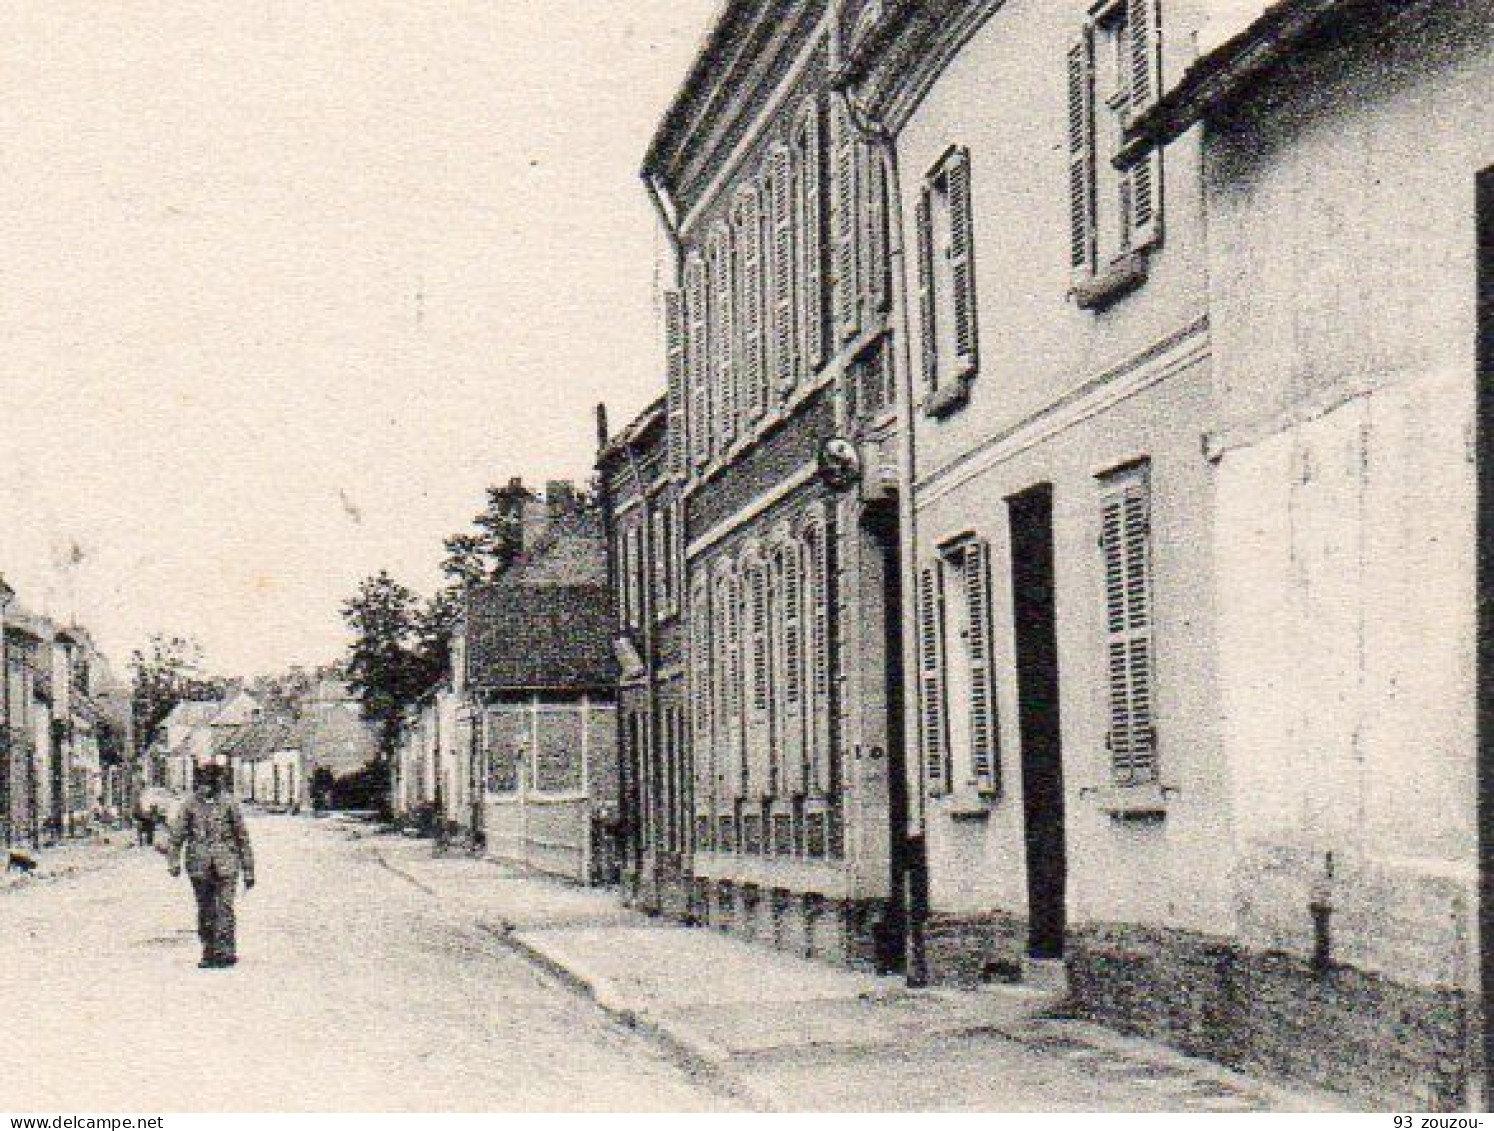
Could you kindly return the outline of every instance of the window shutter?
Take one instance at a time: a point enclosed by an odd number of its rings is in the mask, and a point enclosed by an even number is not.
[[[853,132],[849,115],[841,99],[833,101],[833,172],[834,178],[832,272],[833,305],[838,338],[842,342],[854,338],[860,329],[859,289],[857,275],[858,144]]]
[[[763,280],[764,268],[762,219],[759,192],[755,186],[748,186],[740,193],[736,227],[738,322],[741,337],[739,383],[745,420],[754,421],[761,417],[766,403],[765,393]]]
[[[932,796],[948,792],[948,741],[945,708],[941,572],[938,563],[930,563],[920,569],[917,602],[919,649],[921,716],[921,738],[926,790]]]
[[[711,768],[714,762],[714,745],[712,737],[712,707],[715,691],[711,681],[712,662],[710,642],[710,622],[711,614],[709,589],[704,578],[699,578],[692,589],[691,621],[692,659],[690,664],[693,696],[693,752],[698,773],[705,773],[703,780],[712,781]]]
[[[686,374],[685,355],[685,329],[681,294],[677,291],[668,291],[663,295],[666,347],[667,402],[667,437],[668,463],[671,476],[679,477],[683,472],[685,463],[684,403]]]
[[[709,460],[712,430],[710,421],[711,387],[710,353],[707,333],[708,319],[705,268],[699,255],[693,255],[687,263],[685,271],[685,310],[687,322],[687,379],[690,395],[688,429],[690,450],[695,465],[702,465]]]
[[[812,700],[809,712],[810,769],[809,788],[813,791],[829,791],[828,769],[830,736],[830,712],[829,697],[831,672],[829,602],[830,585],[827,528],[816,519],[807,527],[803,537],[807,594],[810,624],[808,694]]]
[[[966,548],[963,561],[969,637],[971,770],[978,790],[987,794],[999,791],[999,750],[992,655],[992,605],[989,543],[979,539]]]
[[[800,125],[798,163],[799,248],[800,252],[799,276],[801,341],[800,354],[801,375],[812,376],[825,361],[825,301],[824,268],[825,251],[823,177],[824,154],[818,102],[811,101],[806,107]]]
[[[715,430],[714,449],[721,451],[735,435],[738,406],[735,361],[735,302],[731,242],[729,229],[723,225],[713,231],[709,253],[713,315],[711,338],[714,371],[713,396],[714,409],[712,422]]]
[[[959,149],[952,154],[947,169],[950,233],[949,251],[951,272],[954,338],[957,370],[963,377],[973,375],[978,369],[978,329],[975,282],[969,150]]]
[[[760,796],[768,787],[767,763],[769,738],[767,731],[770,691],[767,582],[767,565],[759,560],[744,570],[743,602],[745,617],[747,684],[747,752],[745,760],[746,778],[743,797]]]
[[[805,768],[803,723],[804,717],[803,594],[801,549],[796,542],[786,542],[781,549],[782,569],[782,593],[783,699],[784,703],[782,764],[785,770],[779,784],[798,792],[804,789],[808,776]]]
[[[1145,466],[1107,479],[1102,500],[1101,544],[1105,576],[1110,727],[1108,739],[1114,781],[1123,786],[1157,781],[1157,749],[1154,719],[1154,663],[1151,615],[1150,508],[1148,475]]]
[[[780,395],[787,395],[794,386],[799,368],[795,322],[794,233],[791,203],[791,166],[788,151],[778,147],[770,157],[767,198],[767,222],[771,243],[771,368],[773,384]]]
[[[724,724],[728,731],[723,747],[729,756],[730,766],[731,798],[744,797],[746,789],[744,695],[743,621],[741,581],[734,572],[726,578],[725,587],[726,597],[727,651],[726,660],[727,706]]]
[[[1087,30],[1068,54],[1068,151],[1070,242],[1070,264],[1072,272],[1082,279],[1095,271],[1096,240],[1094,144],[1094,82],[1092,34]]]
[[[865,288],[866,309],[884,314],[890,307],[890,261],[888,223],[888,203],[886,193],[886,174],[878,154],[869,148],[864,150],[866,161],[867,196],[865,214]]]
[[[920,334],[923,378],[928,391],[934,391],[938,381],[938,350],[934,282],[932,207],[931,187],[925,183],[915,209],[915,219],[918,261],[917,265],[920,320]]]
[[[1131,102],[1130,111],[1132,115],[1140,114],[1155,104],[1160,95],[1160,15],[1159,0],[1127,0],[1127,32],[1129,43]],[[1160,159],[1155,149],[1132,166],[1126,174],[1131,214],[1129,218],[1129,245],[1133,250],[1153,245],[1160,237],[1161,198]]]

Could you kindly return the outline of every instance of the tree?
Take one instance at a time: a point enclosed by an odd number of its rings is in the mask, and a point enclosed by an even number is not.
[[[186,637],[158,634],[152,636],[146,648],[133,651],[129,665],[132,675],[132,710],[134,731],[139,749],[146,749],[156,737],[163,722],[179,702],[221,698],[225,689],[224,682],[207,676],[203,670],[203,654],[200,645]]]
[[[473,585],[494,580],[510,566],[522,549],[523,505],[533,497],[519,480],[513,480],[506,487],[488,487],[485,508],[471,520],[475,530],[452,535],[443,542],[447,555],[441,567],[449,582],[449,587],[460,591]]]
[[[396,750],[406,710],[430,684],[420,653],[420,622],[418,596],[410,589],[397,581],[385,570],[361,581],[357,594],[343,605],[342,615],[352,633],[346,664],[349,685],[359,697],[363,718],[375,726],[381,759],[387,764]]]

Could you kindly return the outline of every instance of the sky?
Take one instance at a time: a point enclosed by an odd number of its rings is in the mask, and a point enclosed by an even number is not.
[[[594,407],[605,400],[616,428],[663,388],[656,288],[664,241],[636,172],[650,136],[703,39],[718,0],[357,0],[17,0],[0,8],[0,571],[30,609],[87,625],[119,667],[155,631],[195,637],[218,673],[248,675],[339,658],[347,642],[337,610],[362,577],[384,567],[423,593],[436,587],[442,537],[466,526],[490,483],[589,476],[595,447]]]

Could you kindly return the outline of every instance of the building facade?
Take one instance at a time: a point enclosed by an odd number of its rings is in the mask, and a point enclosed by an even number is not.
[[[910,780],[928,865],[928,899],[918,918],[923,964],[936,982],[1028,978],[1064,986],[1079,1011],[1228,1062],[1423,1110],[1473,1103],[1478,963],[1472,604],[1476,186],[1489,164],[1491,41],[1486,4],[1169,1],[931,5],[845,0],[837,19],[845,43],[836,77],[898,191],[896,315],[909,343],[899,378],[909,441],[903,466],[917,759]]]
[[[907,860],[901,703],[898,510],[889,486],[896,460],[891,365],[888,185],[829,84],[841,41],[829,4],[727,3],[648,150],[643,174],[674,243],[676,288],[665,296],[671,476],[679,483],[684,560],[683,625],[694,814],[687,850],[694,879],[693,916],[738,934],[827,959],[891,969],[901,966]]]
[[[667,428],[668,402],[661,398],[613,438],[603,429],[598,465],[609,537],[609,569],[617,617],[614,646],[619,670],[618,709],[620,876],[625,895],[639,906],[687,919],[694,914],[691,841],[695,810],[688,738],[689,706],[682,627],[685,591],[679,478],[673,472]]]
[[[1164,87],[1160,101],[1129,130],[1139,153],[1171,153],[1202,139],[1216,414],[1202,444],[1213,469],[1222,755],[1233,793],[1230,948],[1236,984],[1192,999],[1232,1020],[1231,1031],[1264,1034],[1220,1053],[1304,1078],[1320,1077],[1380,1101],[1434,1109],[1474,1106],[1488,1090],[1470,1046],[1481,1031],[1475,645],[1476,459],[1479,318],[1480,250],[1487,261],[1494,206],[1494,30],[1486,3],[1208,3],[1198,60]],[[1213,940],[1185,939],[1163,949],[1156,975],[1169,982]]]

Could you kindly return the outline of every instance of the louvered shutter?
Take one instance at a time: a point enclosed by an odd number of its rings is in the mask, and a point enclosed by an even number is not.
[[[685,303],[687,323],[687,378],[690,394],[689,418],[687,424],[692,457],[696,465],[703,465],[709,460],[712,431],[710,415],[712,375],[708,333],[708,318],[705,265],[696,254],[689,259],[685,272]]]
[[[686,361],[685,330],[682,297],[676,290],[664,293],[664,312],[666,347],[667,401],[667,432],[666,441],[670,474],[675,477],[682,475],[685,469],[685,403]]]
[[[828,531],[820,521],[814,521],[806,528],[803,539],[806,598],[809,621],[809,636],[807,693],[810,701],[808,709],[809,787],[812,791],[827,791],[829,787],[830,704],[829,699],[831,668],[830,641],[830,587],[828,545]]]
[[[781,396],[792,392],[798,373],[798,338],[795,322],[795,247],[791,195],[792,190],[791,167],[787,149],[777,148],[769,160],[767,203],[767,222],[771,243],[770,271],[771,289],[771,362],[772,384]]]
[[[816,102],[809,102],[800,124],[798,159],[796,171],[798,179],[799,295],[801,343],[800,348],[800,377],[813,375],[825,361],[825,309],[826,303],[824,273],[825,247],[823,185],[824,156],[819,107]]]
[[[764,322],[764,279],[763,233],[759,191],[750,185],[740,194],[736,229],[738,317],[741,339],[738,383],[745,420],[754,421],[761,417],[765,407]]]
[[[744,569],[742,601],[745,616],[746,716],[746,744],[744,796],[749,798],[761,795],[767,789],[768,721],[770,687],[768,625],[767,570],[760,561]]]
[[[731,790],[730,795],[733,799],[745,796],[747,778],[745,741],[744,653],[742,597],[742,586],[739,577],[732,573],[725,581],[726,602],[727,646],[726,652],[727,686],[726,726],[729,730],[725,745],[730,757]]]
[[[698,578],[692,588],[690,623],[692,648],[690,667],[693,702],[693,753],[698,773],[704,773],[704,781],[713,781],[714,766],[716,761],[712,731],[712,707],[715,691],[712,678],[711,619],[710,591],[704,578]]]
[[[1127,34],[1129,41],[1130,114],[1141,114],[1155,104],[1160,95],[1160,15],[1159,0],[1127,0]],[[1125,176],[1130,211],[1129,222],[1129,244],[1132,249],[1146,248],[1160,238],[1161,201],[1160,152],[1154,149],[1130,167]]]
[[[860,329],[859,285],[857,267],[857,232],[859,181],[859,147],[852,128],[849,114],[839,98],[833,102],[833,166],[834,188],[833,207],[832,286],[834,313],[838,339],[843,342],[854,338]]]
[[[890,263],[888,223],[888,203],[886,193],[886,176],[882,162],[876,152],[868,148],[863,150],[866,159],[865,257],[864,281],[866,309],[884,314],[890,307]]]
[[[783,703],[784,707],[782,764],[785,770],[779,785],[789,786],[796,792],[804,788],[807,778],[805,763],[804,720],[803,590],[801,549],[796,542],[787,542],[781,549],[782,570],[781,574]]]
[[[938,349],[935,300],[932,204],[931,186],[924,184],[915,209],[915,220],[918,260],[917,264],[922,368],[924,383],[929,391],[934,391],[938,382]]]
[[[949,787],[948,760],[948,740],[944,680],[942,586],[941,570],[938,563],[930,563],[920,568],[917,598],[919,654],[920,731],[926,790],[931,796],[946,793]]]
[[[736,333],[735,312],[736,300],[733,273],[731,240],[728,228],[724,224],[713,231],[709,253],[713,315],[711,334],[714,373],[712,422],[716,433],[713,445],[718,452],[735,437],[739,401],[737,393],[735,355]]]
[[[1110,711],[1109,747],[1114,780],[1121,786],[1153,782],[1157,779],[1157,748],[1153,709],[1154,669],[1150,580],[1150,506],[1148,476],[1144,466],[1107,479],[1103,492],[1101,542],[1104,565],[1106,601],[1108,688]]]
[[[999,789],[999,749],[992,654],[992,605],[989,543],[978,539],[967,546],[963,559],[965,598],[967,603],[968,649],[970,688],[970,721],[971,769],[978,791],[992,794]]]
[[[1097,238],[1095,209],[1093,37],[1087,29],[1080,41],[1069,50],[1067,65],[1068,102],[1067,139],[1068,154],[1070,245],[1070,266],[1075,275],[1083,279],[1095,271]]]
[[[959,149],[952,154],[946,169],[950,229],[949,248],[952,309],[956,374],[971,376],[978,370],[978,327],[974,256],[970,161],[968,150]]]

